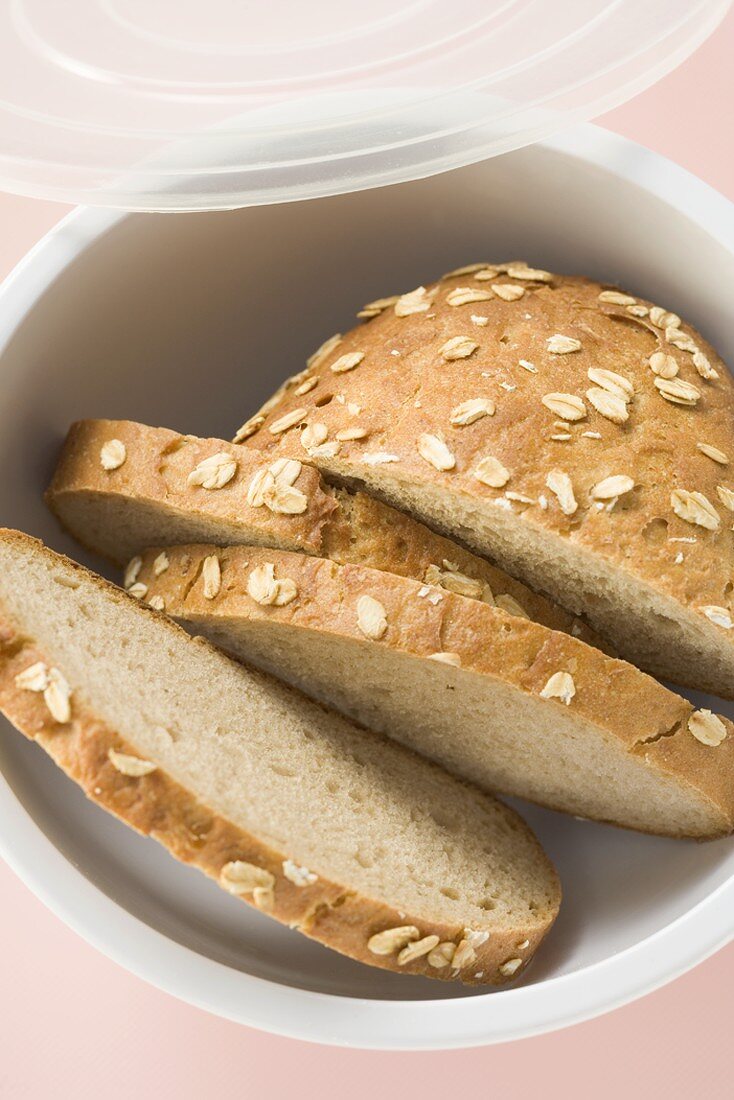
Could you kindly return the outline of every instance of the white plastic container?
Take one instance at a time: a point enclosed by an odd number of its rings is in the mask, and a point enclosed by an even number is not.
[[[323,337],[348,325],[363,301],[408,288],[471,260],[520,256],[534,265],[604,277],[672,308],[702,330],[731,363],[734,359],[730,288],[734,283],[734,209],[705,185],[653,154],[587,125],[565,137],[431,179],[303,203],[262,206],[228,213],[153,215],[78,210],[34,249],[0,291],[0,466],[0,519],[79,557],[79,548],[61,535],[41,500],[57,446],[71,420],[85,416],[128,417],[200,434],[228,436],[281,377],[296,370]],[[704,845],[645,837],[521,806],[560,870],[565,896],[560,920],[520,987],[490,993],[388,974],[339,957],[244,906],[92,806],[37,748],[6,728],[0,730],[0,851],[44,902],[91,942],[143,978],[201,1007],[256,1027],[315,1041],[379,1048],[425,1049],[479,1045],[542,1032],[599,1014],[664,983],[724,944],[734,934],[734,841],[724,840]]]

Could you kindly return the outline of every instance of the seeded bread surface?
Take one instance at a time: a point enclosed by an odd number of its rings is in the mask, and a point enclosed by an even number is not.
[[[65,527],[85,546],[122,565],[148,547],[202,541],[224,544],[248,543],[304,552],[340,562],[360,563],[423,580],[429,578],[450,590],[505,607],[597,645],[601,642],[588,626],[485,560],[372,497],[328,486],[314,469],[300,463],[286,474],[282,495],[259,451],[214,439],[201,439],[128,421],[91,420],[76,423],[70,429],[46,500]],[[212,487],[191,483],[193,473],[216,456],[223,456]],[[265,475],[272,482],[270,495],[252,492]],[[113,468],[105,468],[105,458],[111,454]],[[283,508],[301,509],[284,513]]]
[[[249,671],[101,579],[17,531],[0,531],[0,709],[21,732],[39,743],[94,801],[263,911],[331,947],[360,961],[392,970],[477,983],[500,983],[520,973],[555,918],[560,897],[556,876],[532,834],[514,812],[386,740],[354,726],[263,675]],[[347,880],[329,873],[329,866],[344,866],[345,837],[356,829],[369,845],[375,816],[383,823],[385,852],[356,853]],[[485,873],[488,899],[463,900],[462,867],[467,866],[473,892]],[[404,859],[432,867],[437,881],[412,884]],[[394,891],[415,895],[416,906],[395,905]],[[322,856],[304,865],[303,855],[317,844]],[[331,779],[335,788],[324,806],[322,788]],[[292,834],[291,802],[300,823],[298,836]],[[384,895],[365,886],[385,879]]]
[[[328,343],[237,433],[271,459],[304,452],[299,436],[305,427],[323,443],[309,448],[307,460],[332,478],[348,480],[461,541],[589,621],[624,656],[657,675],[730,698],[734,695],[734,474],[734,403],[731,376],[712,347],[679,317],[645,300],[593,281],[534,270],[518,264],[474,264],[431,285],[364,308],[360,326]],[[343,433],[358,427],[359,439]]]
[[[144,553],[139,576],[152,600],[233,654],[261,666],[362,722],[387,733],[483,788],[527,798],[563,811],[665,835],[707,837],[729,833],[734,825],[734,728],[728,720],[708,715],[629,664],[603,654],[571,636],[433,586],[358,565],[344,565],[299,554],[249,547],[186,546],[166,549],[163,569],[158,549]],[[709,728],[718,744],[701,743]]]

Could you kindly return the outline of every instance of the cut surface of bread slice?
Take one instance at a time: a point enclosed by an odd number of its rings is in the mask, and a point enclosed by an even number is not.
[[[734,728],[730,722],[699,710],[633,666],[605,655],[570,636],[408,578],[292,553],[245,547],[186,546],[165,550],[164,569],[156,549],[144,555],[139,577],[156,604],[235,655],[279,675],[368,726],[382,730],[482,787],[527,798],[559,810],[647,831],[676,836],[709,837],[730,832],[734,823]]]
[[[258,451],[215,439],[201,439],[126,421],[80,421],[71,427],[46,501],[67,529],[85,546],[122,565],[147,547],[199,541],[223,544],[255,544],[305,552],[341,562],[360,563],[438,584],[447,589],[488,602],[599,644],[597,636],[582,622],[485,561],[405,515],[363,493],[352,493],[326,485],[316,471],[297,460],[276,464],[264,461]]]
[[[734,516],[734,392],[727,368],[703,338],[671,312],[600,283],[533,270],[520,264],[476,265],[362,314],[371,318],[345,336],[328,342],[307,368],[238,433],[273,459],[297,452],[303,427],[323,441],[307,459],[332,478],[348,479],[473,548],[576,613],[580,613],[628,659],[659,676],[731,698],[734,694]],[[357,438],[343,433],[356,422],[363,433]]]
[[[520,972],[552,923],[558,909],[559,889],[554,871],[529,829],[513,811],[380,735],[363,730],[274,680],[245,668],[103,580],[16,531],[0,531],[0,710],[27,736],[37,741],[93,800],[217,880],[226,889],[321,942],[364,962],[398,971],[475,982],[501,982]]]

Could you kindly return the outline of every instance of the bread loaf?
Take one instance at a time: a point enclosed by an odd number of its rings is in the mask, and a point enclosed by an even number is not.
[[[166,549],[164,564],[155,548],[143,555],[139,578],[148,599],[236,656],[270,671],[369,727],[383,731],[483,788],[527,798],[559,810],[646,831],[676,836],[710,837],[730,832],[734,824],[734,728],[730,722],[693,706],[626,662],[611,658],[570,636],[436,587],[358,565],[344,565],[300,554],[250,547],[187,546]]]
[[[588,620],[622,655],[654,674],[731,698],[734,694],[734,404],[731,376],[715,352],[699,334],[670,311],[605,284],[552,274],[515,264],[475,264],[400,297],[370,304],[359,315],[367,319],[345,336],[328,341],[303,371],[237,433],[271,460],[304,452],[298,437],[306,430],[323,442],[309,449],[307,460],[327,475],[354,483],[460,541]]]
[[[407,973],[479,983],[500,983],[520,974],[557,914],[560,893],[555,873],[530,831],[514,812],[383,737],[362,730],[275,681],[239,665],[110,584],[16,531],[0,531],[0,709],[19,730],[40,744],[94,801],[212,877],[231,893],[319,941],[365,963]]]

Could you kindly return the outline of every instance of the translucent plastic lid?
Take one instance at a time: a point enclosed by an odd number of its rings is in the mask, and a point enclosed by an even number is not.
[[[514,149],[622,102],[677,65],[710,33],[729,6],[728,0],[222,0],[9,0],[0,6],[0,189],[46,198],[135,209],[179,210],[224,208],[301,199],[418,178]]]

